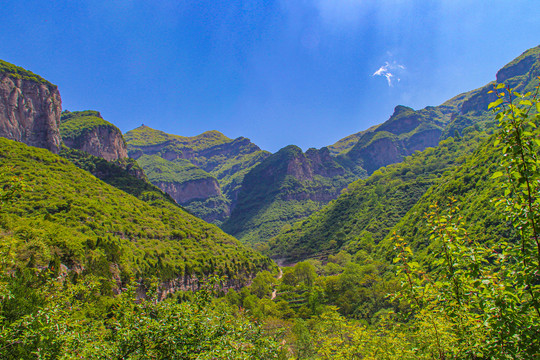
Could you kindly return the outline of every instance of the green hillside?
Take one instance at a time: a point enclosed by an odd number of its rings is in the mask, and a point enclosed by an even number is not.
[[[330,254],[334,254],[344,247],[353,253],[361,249],[371,252],[374,246],[385,237],[392,228],[416,203],[431,186],[439,182],[443,174],[464,161],[471,152],[475,150],[482,137],[479,133],[472,131],[461,138],[444,140],[437,148],[430,148],[406,158],[402,163],[394,164],[378,170],[367,179],[354,181],[340,197],[306,219],[282,230],[274,239],[270,240],[268,252],[272,257],[295,261],[313,257],[325,258]]]
[[[284,148],[267,158],[254,168],[245,177],[238,198],[237,204],[228,220],[223,224],[222,228],[239,239],[244,243],[265,247],[264,243],[269,239],[277,234],[282,227],[311,214],[339,195],[340,191],[357,176],[338,163],[326,148],[319,150],[311,149],[304,153],[297,147],[292,145]]]
[[[295,261],[313,257],[325,258],[341,249],[346,249],[352,253],[360,249],[379,252],[377,244],[391,233],[394,226],[403,219],[404,228],[409,226],[409,234],[420,225],[426,204],[435,202],[423,199],[424,209],[412,217],[408,213],[431,186],[438,186],[444,179],[444,174],[451,171],[466,160],[468,155],[475,151],[483,134],[489,133],[494,128],[494,115],[488,110],[488,104],[496,98],[491,92],[494,84],[489,84],[481,88],[456,96],[438,107],[430,107],[417,111],[399,105],[390,119],[370,132],[362,134],[355,146],[340,154],[337,158],[361,159],[363,168],[369,163],[368,170],[375,169],[373,158],[362,158],[365,150],[372,144],[385,138],[401,147],[418,132],[430,127],[437,128],[442,138],[448,137],[439,146],[408,157],[404,162],[388,166],[375,171],[368,179],[357,181],[349,186],[347,191],[320,211],[282,231],[270,242],[268,252],[272,257]],[[540,69],[537,47],[527,51],[497,73],[497,77],[517,86],[519,91],[528,90],[537,86]],[[486,230],[488,236],[501,225],[497,222],[491,223],[476,217],[478,230],[487,225],[495,228]],[[476,179],[468,175],[462,181],[482,181],[486,174],[476,174],[480,177]],[[485,199],[487,194],[474,198]],[[449,195],[453,194],[451,189],[447,189]],[[387,250],[392,246],[387,244]],[[440,194],[438,201],[442,201]]]
[[[197,180],[212,178],[212,176],[188,161],[183,159],[177,159],[173,161],[168,161],[157,155],[144,155],[136,160],[145,171],[145,173],[148,177],[149,181],[153,183],[158,182],[175,182],[180,183]]]
[[[246,248],[214,226],[206,223],[188,214],[169,202],[152,196],[145,202],[102,182],[64,159],[49,152],[4,139],[0,139],[0,163],[4,166],[13,166],[12,175],[20,176],[30,188],[22,194],[15,205],[1,208],[2,232],[15,242],[18,261],[27,266],[46,266],[61,263],[72,269],[81,268],[85,273],[100,274],[111,280],[115,278],[124,281],[132,277],[144,279],[154,275],[163,280],[193,275],[198,277],[210,274],[227,275],[241,282],[255,272],[271,266],[269,260]]]
[[[103,127],[112,127],[119,133],[121,133],[119,129],[115,126],[102,118],[99,112],[91,110],[70,112],[65,109],[62,113],[59,125],[60,132],[63,139],[75,139],[99,126]]]
[[[419,258],[429,258],[435,247],[440,246],[429,242],[429,235],[432,231],[425,215],[433,210],[429,206],[437,205],[442,211],[451,206],[458,209],[464,223],[468,224],[467,231],[469,237],[482,244],[493,245],[501,241],[516,240],[516,232],[509,226],[505,215],[495,209],[495,204],[498,199],[503,197],[502,178],[493,179],[493,174],[500,170],[501,154],[501,149],[494,145],[494,138],[490,137],[487,141],[482,142],[478,149],[457,166],[447,173],[433,186],[428,189],[425,193],[392,229],[385,239],[378,244],[377,253],[383,257],[392,259],[393,245],[392,233],[396,233],[407,239]]]
[[[92,174],[104,182],[117,188],[142,200],[148,201],[154,199],[161,199],[178,206],[174,200],[168,195],[150,183],[141,167],[132,159],[121,159],[109,162],[102,158],[97,157],[80,150],[63,147],[59,155],[67,159],[80,168]]]
[[[130,157],[135,158],[148,175],[150,181],[169,193],[183,206],[194,214],[209,222],[220,224],[229,216],[231,207],[235,205],[237,194],[246,173],[270,154],[260,149],[246,138],[230,139],[217,131],[209,131],[194,137],[186,137],[169,134],[143,125],[125,134]],[[185,183],[199,181],[199,190],[196,195],[187,187]],[[214,179],[218,181],[220,192],[218,193],[207,184]]]

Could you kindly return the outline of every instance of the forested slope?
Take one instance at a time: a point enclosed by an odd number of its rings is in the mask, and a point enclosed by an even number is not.
[[[378,243],[387,236],[395,224],[411,210],[430,187],[450,183],[455,187],[464,189],[475,184],[482,185],[489,167],[494,164],[492,159],[481,151],[475,156],[486,156],[484,164],[476,163],[477,169],[466,169],[466,175],[459,175],[456,180],[445,179],[457,166],[463,164],[476,149],[482,137],[486,137],[495,127],[494,114],[488,110],[488,104],[496,98],[493,92],[494,82],[483,87],[460,95],[443,104],[446,110],[431,108],[419,113],[405,108],[395,112],[404,119],[426,116],[431,112],[446,114],[447,122],[439,121],[439,125],[447,124],[441,131],[441,137],[453,137],[442,141],[439,146],[413,155],[401,163],[387,166],[376,171],[366,180],[359,180],[349,186],[345,193],[318,212],[290,227],[284,227],[276,237],[270,241],[268,252],[272,257],[295,261],[312,257],[325,258],[343,248],[353,253],[359,249],[379,251]],[[518,91],[530,91],[537,85],[540,72],[539,46],[525,52],[500,70],[497,74],[497,80],[503,80]],[[355,147],[342,151],[340,156],[349,157],[358,149],[364,148],[387,127],[397,126],[400,121],[391,121],[374,128],[372,132],[362,133]],[[409,214],[402,221],[414,229],[426,209],[416,212],[416,218]],[[487,226],[500,227],[498,222],[492,223],[480,217],[470,218],[477,229]],[[456,193],[449,184],[433,201],[441,202],[443,194],[449,195]],[[474,203],[487,195],[479,195],[468,200],[483,209],[490,205]],[[487,229],[488,237],[499,230]],[[470,210],[472,217],[475,210]],[[423,200],[424,204],[431,200]]]
[[[377,171],[366,180],[359,180],[349,185],[346,191],[338,198],[308,218],[289,227],[285,227],[270,243],[269,254],[276,258],[284,258],[291,262],[313,257],[325,259],[329,255],[346,248],[352,253],[362,249],[370,252],[385,237],[392,228],[416,203],[431,186],[438,183],[445,172],[464,162],[484,137],[479,132],[471,131],[462,138],[444,140],[437,148],[430,148],[406,158],[402,163],[390,165]]]
[[[101,181],[62,158],[47,151],[30,147],[10,140],[0,139],[0,157],[2,166],[10,166],[13,175],[20,176],[28,186],[14,205],[1,207],[2,233],[13,241],[21,266],[42,267],[53,263],[57,272],[61,264],[67,266],[72,276],[79,272],[101,275],[110,282],[111,288],[117,288],[131,277],[146,279],[155,276],[163,281],[176,279],[179,287],[191,288],[199,286],[195,278],[210,274],[229,275],[230,286],[240,286],[258,271],[271,267],[268,259],[240,245],[237,240],[224,233],[216,227],[188,214],[173,204],[149,193],[147,202],[138,199]]]

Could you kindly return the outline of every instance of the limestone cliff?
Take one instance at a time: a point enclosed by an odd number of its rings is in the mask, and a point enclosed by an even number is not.
[[[298,146],[290,145],[271,155],[254,168],[245,176],[238,194],[238,201],[229,218],[222,226],[224,230],[246,243],[256,244],[263,243],[277,233],[284,226],[309,215],[337,197],[348,183],[356,179],[358,176],[343,166],[332,156],[327,148],[318,149],[309,149],[305,154]]]
[[[411,108],[400,105],[396,106],[393,115],[384,123],[360,134],[356,143],[347,151],[342,153],[337,157],[365,169],[369,175],[381,167],[402,161],[404,157],[410,155],[416,151],[421,151],[429,147],[437,146],[439,142],[444,127],[450,120],[455,107],[444,105],[437,107],[429,107],[416,111]]]
[[[208,177],[205,178],[182,182],[175,182],[155,181],[154,184],[155,185],[168,194],[179,204],[185,204],[194,200],[200,200],[222,195],[216,178]]]
[[[96,111],[86,110],[88,111],[75,112],[63,111],[60,123],[60,130],[64,144],[71,148],[81,150],[95,156],[103,158],[108,161],[111,161],[128,158],[127,148],[121,132],[117,127],[104,120],[100,113]]]
[[[143,168],[150,182],[172,197],[175,201],[193,214],[200,217],[208,222],[221,223],[229,214],[229,202],[222,194],[218,181],[215,177],[184,159],[176,159],[172,161],[167,160],[158,155],[142,155],[137,160],[138,164]]]
[[[55,153],[59,151],[61,141],[58,126],[61,110],[61,99],[57,87],[39,76],[21,68],[0,60],[0,136],[30,145],[47,149]]]
[[[186,137],[169,134],[144,125],[125,134],[128,146],[130,157],[136,159],[147,174],[151,182],[172,196],[180,204],[194,214],[207,221],[219,224],[228,217],[232,208],[236,205],[237,195],[245,174],[269,155],[246,138],[229,139],[218,131],[209,131],[193,137]]]

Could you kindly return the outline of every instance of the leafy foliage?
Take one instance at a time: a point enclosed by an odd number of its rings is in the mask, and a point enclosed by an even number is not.
[[[206,274],[216,274],[229,275],[241,282],[252,273],[270,266],[269,260],[243,247],[234,239],[212,226],[188,214],[169,202],[159,198],[153,197],[144,202],[98,180],[88,173],[77,168],[68,161],[49,152],[4,139],[0,139],[0,159],[14,167],[14,175],[23,179],[34,190],[26,192],[18,199],[16,207],[4,207],[1,212],[2,236],[13,242],[19,264],[33,267],[48,266],[52,263],[64,264],[71,268],[81,268],[86,272],[124,281],[131,276],[148,278],[152,273],[162,280],[192,275],[201,277]],[[119,286],[111,281],[111,289]]]
[[[28,80],[33,81],[37,83],[46,85],[55,90],[58,86],[54,85],[40,76],[33,73],[21,67],[12,64],[2,60],[0,60],[0,72],[9,76],[16,79]]]
[[[148,182],[143,171],[134,159],[120,159],[110,162],[100,157],[97,157],[80,150],[63,147],[60,152],[59,155],[69,160],[78,167],[92,174],[101,180],[117,188],[142,200],[147,201],[161,199],[176,205],[176,202],[168,195]]]
[[[62,113],[59,125],[60,132],[63,139],[69,139],[74,140],[91,131],[98,127],[110,127],[120,134],[120,130],[115,126],[102,118],[99,112],[91,110],[70,112],[65,109]]]

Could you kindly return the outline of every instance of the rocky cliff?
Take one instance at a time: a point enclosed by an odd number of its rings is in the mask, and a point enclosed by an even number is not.
[[[305,154],[298,146],[290,145],[271,155],[254,168],[245,176],[238,194],[238,201],[229,218],[222,226],[224,230],[246,243],[261,244],[276,234],[282,227],[310,214],[338,196],[343,188],[350,182],[357,178],[355,174],[343,166],[332,156],[327,148],[318,149],[309,149]]]
[[[172,197],[178,204],[185,204],[194,200],[200,200],[218,196],[222,194],[221,193],[217,179],[210,177],[206,178],[182,182],[174,182],[156,181],[154,184]]]
[[[0,136],[30,145],[47,149],[55,153],[59,151],[61,141],[58,126],[61,110],[61,99],[57,87],[44,79],[24,69],[0,60]]]
[[[194,214],[205,220],[219,224],[229,216],[231,209],[235,206],[238,192],[244,176],[247,172],[269,155],[246,138],[229,139],[218,131],[209,131],[194,137],[186,137],[169,134],[143,125],[126,133],[125,137],[128,144],[129,156],[137,160],[148,176],[150,181],[172,196],[180,204]]]
[[[401,162],[405,156],[411,155],[416,151],[421,151],[429,147],[437,146],[445,127],[451,120],[458,108],[455,102],[449,102],[436,107],[429,107],[416,111],[411,108],[400,105],[396,106],[392,115],[386,122],[358,134],[357,140],[353,145],[349,143],[349,148],[341,151],[337,158],[345,162],[354,164],[359,167],[366,170],[369,175],[379,168],[394,163]]]
[[[103,158],[108,161],[111,161],[128,158],[127,148],[121,132],[117,127],[104,120],[100,113],[96,111],[88,110],[72,112],[66,111],[62,112],[60,124],[60,131],[64,144],[71,148],[81,150],[95,156]]]

